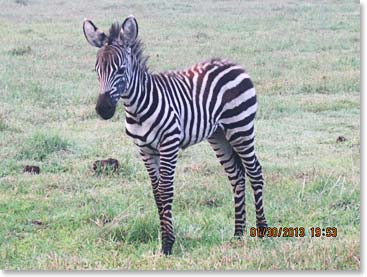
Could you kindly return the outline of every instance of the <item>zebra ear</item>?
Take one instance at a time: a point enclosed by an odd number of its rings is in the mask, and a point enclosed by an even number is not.
[[[138,25],[136,20],[134,16],[130,15],[125,20],[122,25],[121,34],[122,34],[123,42],[131,46],[133,44],[134,44],[138,35]]]
[[[104,32],[100,31],[90,20],[86,19],[85,19],[83,23],[83,30],[86,40],[93,46],[100,48],[107,42],[107,37]]]

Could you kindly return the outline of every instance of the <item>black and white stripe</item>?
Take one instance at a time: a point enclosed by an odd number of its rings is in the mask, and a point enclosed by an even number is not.
[[[96,110],[105,119],[112,117],[117,99],[122,98],[126,114],[126,132],[138,147],[150,177],[161,223],[163,253],[170,254],[175,240],[172,222],[172,205],[174,193],[174,175],[179,150],[207,139],[226,172],[233,188],[235,207],[235,236],[243,235],[246,221],[245,202],[245,174],[249,177],[254,192],[257,226],[263,228],[267,226],[264,213],[263,200],[263,189],[264,183],[261,166],[255,154],[254,131],[254,123],[257,106],[255,89],[248,73],[240,66],[226,60],[214,59],[194,65],[189,70],[154,74],[148,71],[143,57],[141,44],[137,37],[137,23],[134,17],[128,17],[121,27],[117,24],[112,25],[109,36],[104,37],[105,43],[94,43],[95,46],[103,45],[97,56],[96,68],[100,81],[100,95]],[[101,33],[89,20],[84,22],[84,31],[88,41],[93,45],[93,39],[98,36],[89,30]]]

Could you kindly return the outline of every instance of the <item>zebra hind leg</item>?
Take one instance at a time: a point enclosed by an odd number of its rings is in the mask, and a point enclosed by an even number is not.
[[[259,231],[259,235],[260,237],[264,235],[267,227],[267,222],[265,218],[264,208],[263,203],[263,194],[264,180],[261,166],[256,156],[255,151],[254,145],[253,138],[249,144],[247,140],[240,143],[231,142],[233,147],[241,159],[244,166],[246,170],[246,173],[250,180],[251,186],[253,190],[254,194],[255,205],[256,213],[256,224]]]
[[[241,237],[244,235],[246,222],[245,195],[245,170],[242,164],[241,160],[237,154],[229,143],[224,136],[223,132],[220,130],[208,139],[208,140],[216,154],[219,161],[224,168],[231,183],[233,190],[234,195],[235,217],[235,228],[234,237]]]

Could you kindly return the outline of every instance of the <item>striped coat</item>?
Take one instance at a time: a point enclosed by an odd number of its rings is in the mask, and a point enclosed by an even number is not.
[[[263,180],[262,169],[255,153],[255,143],[254,122],[257,108],[256,93],[249,75],[242,67],[226,60],[214,59],[197,64],[187,70],[154,74],[149,71],[146,65],[146,59],[142,53],[142,45],[138,37],[138,27],[136,19],[130,15],[121,26],[117,23],[113,24],[108,35],[101,31],[89,20],[84,21],[83,28],[86,39],[92,45],[100,48],[97,54],[96,69],[99,80],[99,95],[96,107],[97,112],[103,119],[109,119],[114,115],[117,102],[122,99],[126,115],[126,134],[134,139],[149,174],[158,210],[162,235],[162,253],[171,254],[175,239],[172,221],[172,209],[174,190],[174,176],[179,150],[207,139],[214,150],[228,177],[234,193],[235,221],[235,236],[243,236],[246,221],[245,200],[245,176],[249,177],[254,192],[257,224],[261,231],[267,227],[263,205]]]

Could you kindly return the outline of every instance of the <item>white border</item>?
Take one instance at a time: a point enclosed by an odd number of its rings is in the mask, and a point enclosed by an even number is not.
[[[145,272],[117,271],[0,271],[0,276],[19,276],[28,275],[43,276],[54,275],[71,277],[69,276],[92,275],[114,275],[133,276],[149,274],[158,275],[174,274],[195,276],[205,274],[203,275],[211,274],[209,275],[225,276],[229,273],[244,276],[265,276],[269,274],[282,275],[297,274],[318,276],[336,274],[339,276],[349,276],[353,272],[344,271],[340,272],[326,271],[267,271],[263,272],[233,271],[221,271],[217,272],[213,271],[200,271],[195,273],[190,271],[182,272],[167,272],[159,271],[155,272],[149,271]],[[366,230],[365,226],[366,220],[366,193],[365,182],[366,178],[363,166],[366,156],[366,149],[363,143],[367,139],[366,132],[367,128],[364,124],[366,122],[366,117],[367,97],[364,95],[366,87],[365,81],[367,80],[365,64],[364,59],[367,35],[365,30],[367,30],[365,17],[366,13],[367,0],[360,0],[360,18],[361,22],[360,45],[361,76],[360,85],[360,93],[361,107],[360,122],[361,164],[360,163],[361,180],[361,250],[360,256],[361,262],[361,269],[358,275],[366,273],[365,258],[365,247],[364,243],[366,239]]]

